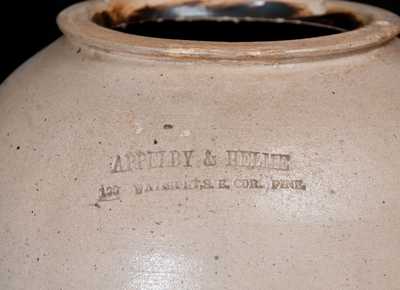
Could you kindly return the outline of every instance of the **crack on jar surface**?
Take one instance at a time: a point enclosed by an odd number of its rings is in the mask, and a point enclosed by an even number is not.
[[[168,4],[150,6],[146,5],[130,12],[128,16],[123,14],[123,6],[114,6],[110,9],[101,11],[94,15],[93,20],[97,24],[117,31],[136,35],[168,39],[191,40],[199,41],[244,42],[291,40],[331,35],[358,29],[365,24],[356,15],[348,11],[328,11],[320,15],[315,15],[304,6],[298,4],[275,1],[269,1],[223,4],[219,3],[210,5],[205,2],[197,1],[166,5]]]

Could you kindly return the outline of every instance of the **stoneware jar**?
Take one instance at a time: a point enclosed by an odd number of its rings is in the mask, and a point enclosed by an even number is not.
[[[392,290],[400,288],[400,41],[396,37],[400,30],[399,18],[391,13],[369,6],[328,0],[323,9],[312,9],[302,1],[244,1],[171,2],[126,4],[89,1],[70,7],[59,16],[59,25],[65,35],[22,66],[0,86],[0,289],[138,289],[143,290],[192,289],[297,289],[372,289]]]

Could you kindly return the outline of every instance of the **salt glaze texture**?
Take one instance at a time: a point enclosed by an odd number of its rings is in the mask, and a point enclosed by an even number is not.
[[[386,289],[399,289],[400,247],[400,61],[399,20],[394,14],[364,5],[330,1],[328,8],[350,10],[369,21],[360,29],[323,37],[277,42],[221,43],[159,39],[131,35],[104,28],[92,22],[93,7],[102,4],[91,1],[73,6],[60,14],[59,23],[65,35],[22,66],[0,86],[0,289],[131,289],[156,290],[179,289],[305,289]]]

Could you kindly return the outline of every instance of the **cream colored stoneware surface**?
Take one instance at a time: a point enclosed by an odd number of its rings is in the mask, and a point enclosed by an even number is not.
[[[155,58],[106,52],[61,38],[18,69],[0,88],[0,289],[132,289],[155,290],[180,289],[305,289],[347,289],[394,290],[400,288],[400,113],[400,40],[394,40],[374,49],[327,59],[268,65],[243,61],[213,62]]]

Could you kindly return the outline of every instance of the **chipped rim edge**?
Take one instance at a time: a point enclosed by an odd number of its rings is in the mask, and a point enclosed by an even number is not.
[[[388,11],[368,5],[335,0],[328,2],[328,10],[350,11],[361,18],[370,19],[365,26],[355,30],[333,35],[296,40],[261,42],[218,42],[165,39],[134,35],[116,31],[101,26],[93,22],[92,18],[95,12],[99,11],[99,7],[104,7],[104,2],[98,0],[76,4],[62,11],[57,19],[59,27],[72,42],[108,53],[127,56],[133,55],[152,58],[171,59],[177,61],[233,61],[263,63],[276,63],[301,62],[323,58],[330,58],[340,55],[350,54],[375,48],[384,44],[395,38],[400,32],[400,17]]]

